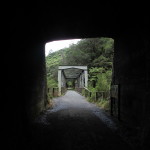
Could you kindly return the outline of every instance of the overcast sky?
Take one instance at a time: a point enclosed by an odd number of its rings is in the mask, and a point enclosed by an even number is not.
[[[63,40],[50,42],[45,44],[45,55],[47,56],[49,53],[49,51],[53,52],[61,49],[69,47],[70,44],[75,44],[82,39],[73,39],[71,40]]]

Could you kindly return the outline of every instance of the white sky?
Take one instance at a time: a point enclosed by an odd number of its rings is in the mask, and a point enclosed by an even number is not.
[[[61,49],[69,47],[71,44],[75,44],[82,39],[72,39],[70,40],[62,40],[50,42],[45,44],[45,55],[47,56],[48,55],[50,50],[51,50],[51,52],[57,51]]]

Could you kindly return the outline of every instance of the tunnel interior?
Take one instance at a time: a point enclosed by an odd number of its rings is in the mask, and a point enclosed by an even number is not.
[[[29,7],[27,12],[26,7],[17,7],[15,11],[13,10],[11,14],[9,15],[11,24],[9,26],[8,31],[9,31],[8,35],[11,43],[8,46],[8,51],[3,52],[5,56],[7,52],[7,62],[3,60],[5,69],[4,74],[5,81],[3,87],[5,94],[7,112],[5,114],[5,127],[7,131],[6,138],[8,141],[8,147],[18,148],[18,145],[26,146],[32,132],[31,123],[37,115],[38,116],[44,110],[47,102],[46,95],[46,78],[45,57],[44,46],[46,42],[60,39],[100,37],[111,37],[115,40],[114,57],[112,84],[119,85],[120,113],[121,122],[127,126],[130,130],[134,130],[136,135],[139,137],[143,149],[149,146],[150,128],[150,103],[149,99],[150,87],[150,49],[149,26],[149,16],[146,8],[142,13],[138,11],[140,9],[133,10],[134,7],[129,8],[127,13],[126,8],[122,6],[116,8],[117,4],[111,4],[103,5],[103,8],[94,10],[97,12],[89,13],[88,9],[84,13],[72,14],[72,18],[63,11],[62,13],[58,13],[51,11],[47,11],[51,9],[44,4],[40,3],[33,7]],[[54,14],[59,18],[59,20],[55,19]],[[45,22],[47,17],[52,19]],[[104,14],[100,18],[99,14]],[[138,8],[142,8],[141,4]],[[12,67],[8,68],[11,64]],[[106,19],[108,16],[110,19]],[[99,17],[101,21],[98,20]]]

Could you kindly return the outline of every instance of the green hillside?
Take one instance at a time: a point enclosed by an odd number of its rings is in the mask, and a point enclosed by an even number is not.
[[[46,58],[47,71],[47,75],[48,87],[57,87],[57,80],[58,66],[61,65],[84,65],[88,66],[89,78],[89,89],[98,91],[103,90],[108,90],[110,87],[111,78],[112,70],[113,53],[114,49],[114,40],[111,38],[107,38],[101,37],[103,38],[94,38],[84,39],[80,40],[77,44],[72,44],[69,48],[65,48],[60,50],[56,52],[50,53]]]

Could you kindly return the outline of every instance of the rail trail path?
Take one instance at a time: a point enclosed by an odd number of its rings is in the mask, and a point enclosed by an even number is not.
[[[57,98],[53,99],[54,103],[53,109],[49,109],[43,114],[38,117],[35,121],[32,132],[31,149],[39,149],[46,150],[44,149],[59,150],[108,150],[108,149],[112,150],[114,149],[129,150],[132,148],[128,144],[123,141],[120,136],[118,136],[115,132],[117,129],[117,127],[113,121],[99,108],[93,104],[89,103],[85,98],[76,92],[71,90],[68,90],[65,95]]]

